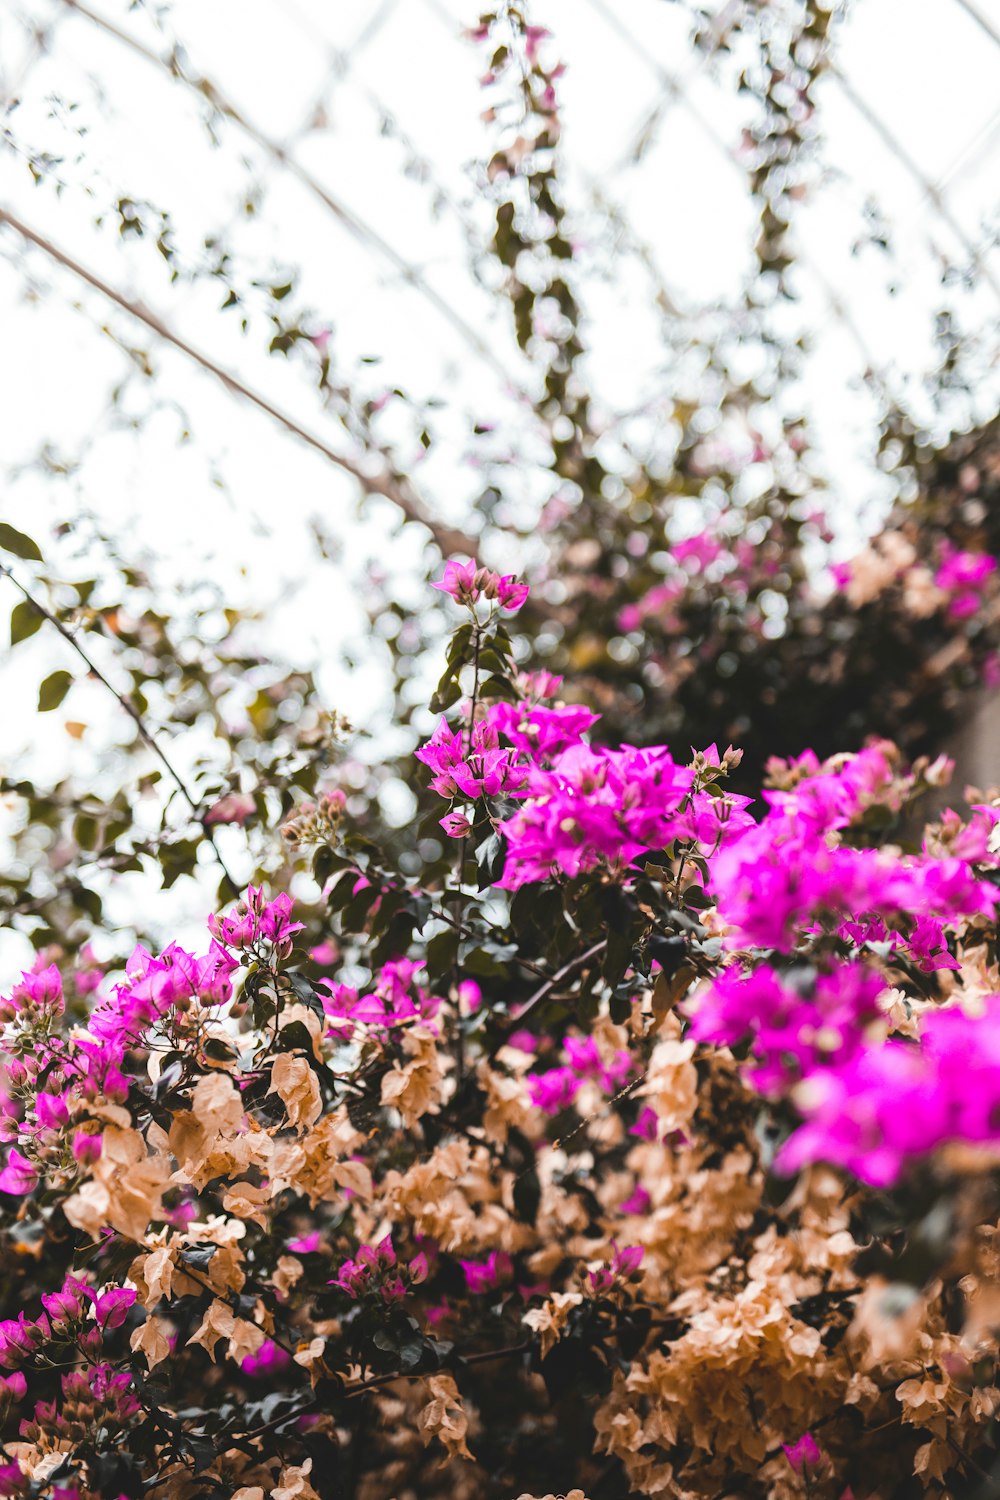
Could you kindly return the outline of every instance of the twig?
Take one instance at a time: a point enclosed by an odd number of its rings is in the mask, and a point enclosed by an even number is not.
[[[556,986],[606,948],[608,939],[603,939],[566,964],[549,979],[514,1013],[510,1016],[503,1030],[503,1036],[517,1025],[521,1023],[527,1015],[551,993]],[[502,1043],[504,1037],[490,1055],[492,1058]]]
[[[421,524],[428,530],[444,556],[460,551],[474,557],[479,544],[460,530],[435,522],[406,479],[397,478],[386,466],[378,475],[368,475],[359,463],[338,452],[324,440],[203,352],[179,336],[157,315],[140,302],[130,299],[7,209],[0,205],[0,224],[6,224],[56,262],[96,290],[104,297],[147,327],[160,338],[214,377],[230,392],[243,398],[357,481],[365,493],[381,495],[400,510],[406,520]]]
[[[343,1394],[347,1397],[353,1397],[371,1389],[402,1379],[421,1378],[434,1373],[433,1371],[420,1371],[416,1372],[396,1371],[345,1387]],[[484,1351],[459,1357],[462,1364],[469,1366],[487,1363],[528,1352],[533,1346],[531,1342],[525,1341],[520,1344],[508,1346],[498,1349]]]
[[[226,865],[211,829],[205,826],[198,804],[182,778],[129,698],[114,686],[63,622],[31,593],[15,576],[7,565],[0,563],[0,575],[6,576],[30,606],[55,628],[85,664],[90,675],[100,682],[115,699],[133,722],[141,739],[158,759],[187,803],[194,817],[198,820],[211,847],[215,858],[234,897],[239,898],[240,887]]]
[[[435,1372],[429,1371],[393,1371],[344,1387],[341,1394],[347,1399],[362,1395],[371,1390],[402,1379],[419,1379]],[[287,1423],[309,1414],[318,1409],[319,1401],[313,1396],[301,1406],[262,1426],[242,1435],[244,1441],[254,1440],[275,1430]],[[528,1352],[534,1345],[526,1341],[516,1345],[459,1356],[463,1365],[472,1366],[519,1355]]]
[[[430,915],[444,921],[462,936],[470,940],[479,941],[479,936],[469,927],[464,923],[456,919],[453,913],[449,912],[446,908],[436,906],[431,908]],[[531,960],[522,957],[514,954],[512,961],[541,978],[546,978],[546,971],[542,966]]]
[[[179,48],[175,45],[167,56],[163,56],[79,0],[62,0],[67,7],[152,64],[157,66],[205,100],[237,126],[278,164],[290,172],[358,242],[372,248],[395,268],[409,285],[413,286],[511,390],[515,391],[523,400],[527,399],[488,342],[381,234],[340,201],[292,155],[286,146],[266,133],[246,116],[215,82],[202,74],[185,70]]]

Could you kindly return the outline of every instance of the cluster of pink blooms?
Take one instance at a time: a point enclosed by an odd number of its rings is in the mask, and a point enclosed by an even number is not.
[[[736,965],[724,971],[692,1007],[690,1035],[696,1040],[734,1046],[750,1036],[753,1043],[753,1062],[750,1077],[761,1092],[781,1093],[819,1066],[847,1064],[864,1045],[864,1027],[879,1015],[878,1000],[886,987],[882,976],[861,964],[839,964],[826,974],[793,969],[782,975],[767,963],[744,974]]]
[[[467,736],[461,729],[452,730],[443,718],[428,743],[416,752],[416,756],[433,771],[430,787],[442,797],[453,798],[460,795],[471,800],[520,795],[527,779],[527,769],[516,764],[517,750],[512,747],[500,748],[498,729],[486,719],[476,722]],[[449,834],[454,830],[443,820]]]
[[[542,672],[523,678],[524,700],[514,704],[503,701],[490,704],[474,724],[453,729],[442,718],[431,738],[415,755],[433,771],[430,788],[444,798],[473,800],[525,796],[530,768],[549,761],[566,749],[578,745],[599,716],[582,706],[538,701],[555,695],[563,679]],[[453,810],[440,822],[451,837],[465,837],[472,829],[472,821],[462,810]]]
[[[491,602],[496,601],[506,612],[515,613],[520,609],[529,595],[529,586],[518,581],[515,575],[500,575],[473,562],[463,563],[452,560],[445,562],[444,578],[433,583],[433,587],[448,594],[461,604],[473,608],[481,598]]]
[[[976,915],[992,916],[998,903],[997,889],[974,874],[968,854],[902,856],[892,851],[848,846],[835,840],[876,798],[888,772],[878,747],[846,759],[841,768],[806,776],[793,789],[763,792],[769,811],[758,824],[748,820],[736,838],[724,842],[712,860],[708,888],[717,900],[719,914],[730,930],[728,940],[731,947],[757,947],[791,951],[804,930],[830,913],[848,922],[870,917],[902,917],[913,921],[917,957],[926,962],[943,948],[941,924]],[[978,842],[988,821],[984,815],[975,831]]]
[[[962,619],[978,613],[983,601],[983,594],[987,581],[996,571],[996,560],[987,554],[958,550],[946,538],[940,545],[939,564],[934,576],[935,586],[949,596],[948,613],[953,619]]]
[[[548,761],[564,750],[580,742],[601,716],[580,705],[555,704],[548,706],[538,703],[523,702],[515,704],[502,701],[489,705],[486,722],[510,743],[516,751],[534,761]],[[552,695],[561,684],[561,679],[554,678],[545,683]]]
[[[949,1138],[995,1139],[987,1125],[1000,1104],[1000,1074],[984,1060],[976,1106],[964,1105],[952,1086],[946,1038],[978,1034],[990,1023],[943,1011],[925,1022],[922,1044],[884,1039],[888,1023],[879,1003],[887,984],[869,955],[915,965],[927,973],[960,966],[949,947],[948,926],[996,915],[1000,893],[975,867],[987,861],[997,812],[981,806],[964,826],[944,826],[937,850],[912,854],[864,845],[865,814],[901,813],[914,781],[900,772],[891,747],[879,743],[823,764],[810,752],[770,768],[779,786],[762,794],[766,811],[757,819],[745,797],[723,794],[705,773],[734,763],[711,746],[688,765],[677,764],[665,747],[604,749],[585,742],[596,718],[589,710],[541,702],[559,688],[553,680],[514,703],[493,704],[469,732],[442,725],[419,755],[434,771],[433,788],[444,796],[475,800],[504,794],[516,799],[514,811],[497,824],[508,846],[502,886],[511,890],[560,875],[574,877],[602,866],[625,875],[643,854],[699,855],[706,889],[729,950],[820,956],[818,963],[734,965],[723,972],[695,1005],[689,1029],[694,1040],[722,1045],[751,1044],[750,1078],[761,1092],[792,1097],[806,1120],[779,1158],[784,1166],[825,1157],[872,1181],[891,1181],[907,1158]],[[594,1041],[568,1038],[559,1066],[536,1070],[526,1080],[532,1104],[552,1116],[572,1106],[587,1078],[613,1093],[630,1075],[628,1055],[604,1063]],[[888,1097],[894,1092],[940,1089],[939,1107],[911,1131],[911,1145],[893,1137]],[[948,552],[936,584],[951,593],[981,585],[994,569],[992,560]],[[703,570],[720,557],[718,544],[703,536],[674,559],[687,572]],[[443,823],[455,835],[471,832],[472,819],[454,810]],[[827,950],[831,940],[854,950],[849,962],[836,961]]]
[[[662,582],[654,585],[637,601],[622,607],[617,617],[617,628],[626,633],[640,630],[647,620],[653,620],[662,631],[678,627],[679,621],[672,607],[687,595],[692,579],[708,575],[727,589],[743,586],[754,567],[759,565],[759,550],[745,537],[724,541],[708,530],[673,543],[669,552],[671,572]]]
[[[666,747],[595,749],[579,743],[557,754],[548,766],[531,767],[523,805],[501,826],[509,846],[503,886],[508,889],[549,878],[556,871],[572,877],[595,868],[602,861],[612,865],[629,865],[640,855],[680,839],[708,853],[738,837],[750,824],[749,798],[699,791],[694,768],[675,763]],[[706,764],[721,764],[714,746],[703,754]]]
[[[593,1080],[609,1095],[619,1091],[634,1067],[626,1050],[618,1051],[608,1063],[603,1060],[594,1037],[579,1038],[567,1036],[562,1045],[567,1064],[528,1076],[526,1081],[532,1103],[548,1115],[555,1115],[573,1105],[585,1080]]]
[[[404,957],[387,961],[374,977],[372,988],[361,995],[355,987],[328,980],[320,981],[320,987],[329,992],[321,997],[326,1015],[332,1021],[331,1034],[340,1037],[348,1037],[356,1023],[386,1029],[414,1019],[433,1020],[442,1003],[419,983],[420,964]],[[474,986],[475,998],[471,989],[466,989],[464,998],[468,1003],[478,999],[478,986]]]
[[[293,936],[303,925],[291,920],[291,898],[284,892],[269,902],[260,889],[250,886],[246,898],[233,913],[209,919],[215,940],[205,955],[195,956],[174,942],[157,956],[139,945],[126,964],[125,978],[107,994],[98,994],[85,1029],[65,1037],[56,1024],[66,1005],[59,969],[41,962],[22,976],[8,997],[0,998],[0,1017],[5,1053],[0,1089],[0,1140],[9,1146],[0,1174],[0,1192],[20,1196],[33,1192],[40,1180],[40,1162],[64,1170],[91,1165],[101,1155],[101,1131],[88,1106],[98,1101],[124,1103],[129,1091],[125,1056],[151,1033],[183,1017],[193,1004],[218,1008],[233,997],[232,975],[241,962],[230,949],[259,956],[265,943],[278,959],[290,956]],[[102,977],[88,954],[76,986],[85,995],[99,989]]]
[[[519,703],[497,702],[467,731],[441,720],[430,741],[416,754],[433,772],[430,787],[443,797],[474,800],[506,796],[523,804],[499,826],[509,847],[503,885],[507,890],[560,873],[573,876],[593,869],[601,862],[630,864],[637,856],[681,838],[708,853],[749,825],[749,798],[713,795],[699,788],[695,768],[675,763],[666,747],[594,749],[583,739],[600,717],[582,706],[541,702],[557,693],[562,679],[541,673],[520,683],[524,697]],[[474,825],[465,811],[453,810],[440,822],[450,836],[465,837]],[[721,770],[723,761],[714,745],[701,755],[702,766]]]
[[[57,1162],[64,1143],[70,1160],[85,1168],[99,1158],[102,1141],[86,1106],[100,1100],[121,1104],[128,1098],[129,1084],[125,1069],[126,1054],[152,1032],[177,1020],[195,1003],[204,1007],[221,1007],[233,998],[232,974],[240,962],[228,949],[258,952],[262,943],[270,944],[279,957],[290,955],[293,935],[303,924],[290,921],[291,899],[286,893],[268,902],[258,888],[250,887],[245,902],[231,915],[211,918],[209,925],[216,939],[206,954],[196,957],[174,942],[157,956],[139,945],[127,962],[125,980],[98,997],[84,1031],[62,1037],[53,1025],[65,1006],[60,972],[52,964],[24,974],[9,996],[0,1000],[0,1023],[5,1029],[6,1055],[0,1089],[0,1139],[10,1145],[0,1176],[0,1192],[21,1196],[33,1191],[39,1182],[38,1161]],[[77,988],[91,994],[102,982],[89,961]]]
[[[303,929],[303,924],[291,921],[291,897],[284,892],[268,902],[261,888],[250,885],[246,897],[232,914],[224,916],[214,916],[209,919],[209,930],[216,939],[227,948],[249,952],[263,941],[272,945],[278,958],[287,958],[291,953],[293,935]]]
[[[193,956],[174,942],[156,957],[140,945],[135,949],[126,966],[126,983],[115,986],[113,996],[99,1004],[91,1016],[89,1030],[105,1044],[133,1045],[147,1030],[195,1000],[206,1007],[226,1004],[232,997],[231,973],[237,968],[237,961],[216,941],[205,956]],[[229,919],[212,919],[217,928]]]
[[[874,1186],[892,1185],[908,1162],[950,1142],[970,1142],[996,1148],[1000,1143],[1000,997],[991,997],[982,1017],[973,1017],[954,1007],[926,1012],[921,1022],[919,1044],[897,1037],[856,1051],[842,1066],[814,1070],[795,1094],[796,1104],[805,1121],[784,1146],[779,1156],[780,1169],[793,1172],[816,1159],[838,1164]]]
[[[885,1039],[870,1024],[880,1016],[878,1000],[886,985],[881,976],[859,964],[842,964],[819,976],[799,968],[780,974],[767,965],[744,974],[735,967],[726,971],[692,1005],[691,1035],[697,1040],[733,1046],[749,1037],[753,1053],[747,1076],[756,1088],[776,1098],[790,1093],[804,1122],[785,1143],[776,1160],[780,1170],[793,1172],[819,1159],[839,1165],[877,1187],[893,1184],[907,1162],[953,1140],[1000,1146],[1000,996],[989,999],[985,1015],[976,1019],[953,1007],[929,1011],[922,1018],[919,1043],[900,1038]]]
[[[119,1066],[124,1057],[124,1044],[108,1045],[98,1037],[81,1035],[68,1042],[54,1028],[65,1007],[61,977],[55,967],[41,964],[24,975],[0,1006],[4,1053],[0,1093],[0,1140],[9,1146],[0,1176],[0,1192],[20,1196],[32,1192],[39,1182],[38,1157],[85,1166],[95,1162],[101,1151],[101,1137],[79,1118],[86,1105],[100,1098],[119,1103],[127,1096],[128,1083]]]
[[[419,1250],[405,1269],[405,1282],[390,1236],[386,1237],[375,1246],[361,1245],[355,1258],[345,1261],[330,1284],[336,1286],[354,1300],[359,1300],[366,1295],[375,1294],[385,1303],[397,1302],[405,1296],[407,1285],[416,1285],[426,1280],[428,1273],[428,1261],[425,1253]]]
[[[681,837],[710,852],[746,825],[749,798],[713,796],[697,788],[694,769],[675,763],[666,747],[593,749],[582,740],[599,716],[581,706],[537,701],[558,691],[561,680],[541,674],[526,682],[523,702],[492,704],[470,730],[452,729],[444,719],[416,756],[432,769],[431,788],[444,798],[517,798],[524,806],[499,825],[509,848],[503,887],[508,889],[547,878],[555,871],[572,876],[594,868],[600,861],[631,863],[638,855]],[[465,837],[474,826],[466,811],[454,810],[440,821],[450,836]],[[720,767],[718,751],[713,747],[703,755],[706,764]]]
[[[772,810],[810,822],[823,829],[844,829],[873,805],[888,806],[897,813],[901,808],[909,785],[908,780],[899,781],[888,754],[892,747],[883,742],[876,742],[851,755],[841,757],[835,768],[823,764],[812,750],[786,761],[773,757],[766,768],[773,779],[782,776],[795,782],[790,788],[763,790],[762,798]]]
[[[943,924],[935,918],[925,916],[917,919],[909,933],[905,934],[887,926],[880,917],[870,917],[861,922],[847,921],[838,927],[838,936],[860,947],[867,945],[884,945],[887,952],[906,956],[922,970],[928,973],[942,969],[958,970],[961,966],[949,950]]]
[[[5,1030],[6,1053],[0,1096],[0,1139],[10,1145],[0,1176],[0,1192],[22,1196],[33,1191],[39,1181],[38,1161],[58,1162],[61,1154],[85,1168],[100,1156],[102,1141],[87,1106],[99,1100],[122,1104],[128,1098],[129,1084],[125,1069],[126,1054],[150,1033],[182,1016],[194,1002],[207,1007],[221,1006],[232,1000],[232,974],[239,962],[218,942],[213,942],[208,953],[198,957],[173,943],[157,956],[138,946],[127,963],[125,980],[97,999],[84,1030],[65,1038],[53,1025],[65,1006],[61,979],[54,964],[24,974],[8,998],[0,999],[0,1022]],[[284,894],[268,904],[252,887],[244,913],[212,920],[213,929],[225,942],[247,947],[265,938],[281,951],[290,949],[290,934],[302,925],[289,922],[290,900]],[[81,989],[92,992],[101,982],[88,966]]]
[[[0,1320],[0,1371],[0,1402],[24,1402],[28,1391],[27,1375],[39,1357],[46,1370],[69,1344],[87,1360],[86,1370],[72,1370],[60,1377],[61,1400],[73,1408],[73,1429],[62,1413],[59,1399],[35,1402],[33,1417],[24,1416],[20,1424],[20,1436],[31,1443],[44,1431],[49,1441],[72,1437],[79,1427],[82,1412],[88,1412],[93,1429],[123,1427],[141,1411],[130,1373],[120,1371],[103,1359],[105,1335],[123,1325],[138,1295],[132,1288],[114,1287],[99,1292],[73,1276],[67,1277],[60,1291],[41,1296],[44,1312],[33,1318],[23,1311],[16,1319]],[[28,1492],[28,1478],[16,1460],[0,1467],[0,1494]],[[76,1490],[68,1490],[65,1497],[75,1496]]]
[[[695,1005],[690,1033],[698,1040],[733,1045],[749,1037],[753,1056],[748,1072],[756,1087],[775,1096],[788,1091],[806,1121],[779,1153],[778,1165],[789,1171],[817,1158],[837,1163],[879,1186],[894,1181],[906,1161],[952,1139],[1000,1142],[997,1114],[1000,1104],[1000,1010],[975,1020],[954,1009],[926,1014],[919,1043],[885,1037],[878,999],[887,982],[876,970],[854,962],[833,965],[820,973],[794,966],[780,972],[767,962],[745,973],[737,965],[722,973]],[[828,930],[862,952],[868,944],[886,958],[904,957],[926,971],[960,967],[948,947],[945,925],[973,916],[993,917],[1000,899],[996,887],[977,873],[973,865],[986,861],[996,810],[980,807],[962,829],[949,823],[950,851],[945,857],[854,847],[836,841],[873,801],[893,802],[892,775],[878,746],[829,768],[798,762],[807,775],[789,790],[766,792],[767,816],[712,859],[708,883],[732,948],[764,948],[789,953]],[[962,1067],[962,1052],[977,1055],[974,1068]]]

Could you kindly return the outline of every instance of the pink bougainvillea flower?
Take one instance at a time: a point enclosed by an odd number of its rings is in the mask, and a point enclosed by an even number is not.
[[[102,1151],[102,1140],[101,1135],[82,1130],[74,1132],[71,1145],[72,1155],[80,1166],[91,1166],[100,1158]]]
[[[450,560],[445,563],[444,575],[442,579],[432,583],[432,587],[448,594],[458,602],[464,604],[473,604],[479,599],[478,572],[477,565],[472,561],[465,563]]]
[[[548,1115],[555,1115],[572,1106],[581,1087],[581,1079],[570,1067],[558,1067],[543,1073],[529,1075],[526,1081],[532,1104]]]
[[[502,608],[511,613],[515,613],[523,606],[529,595],[529,585],[518,582],[515,575],[506,575],[498,579],[496,586],[496,596]]]
[[[420,1284],[426,1280],[429,1273],[428,1256],[421,1250],[412,1259],[409,1264],[408,1272],[411,1283],[415,1285]]]
[[[288,1249],[295,1254],[299,1255],[315,1253],[319,1251],[321,1244],[320,1232],[318,1230],[288,1241]]]
[[[340,951],[336,944],[330,939],[326,939],[309,950],[309,956],[312,961],[323,966],[336,963],[340,956]]]
[[[465,838],[472,830],[473,824],[463,812],[452,812],[439,820],[442,827],[451,838]]]
[[[243,826],[256,812],[256,803],[254,797],[248,793],[232,792],[221,797],[206,813],[203,820],[205,826],[232,824]]]
[[[659,1118],[653,1109],[647,1106],[642,1109],[636,1121],[629,1129],[629,1134],[638,1136],[642,1139],[653,1141],[657,1139],[659,1123]]]
[[[475,1296],[494,1289],[509,1282],[513,1275],[513,1263],[510,1256],[504,1251],[492,1251],[484,1262],[461,1259],[460,1264],[464,1272],[469,1291]]]
[[[631,1246],[619,1248],[613,1239],[611,1245],[612,1255],[609,1262],[596,1270],[588,1271],[588,1277],[592,1290],[598,1295],[602,1295],[611,1289],[619,1279],[625,1280],[638,1270],[644,1257],[644,1251],[642,1246]]]
[[[479,1009],[482,1003],[482,990],[475,980],[467,979],[461,981],[458,986],[458,1001],[463,1013],[469,1015],[475,1014]]]
[[[8,1400],[21,1401],[27,1393],[27,1379],[21,1371],[15,1371],[0,1378],[0,1397],[5,1393]]]
[[[38,1183],[38,1174],[32,1163],[15,1147],[10,1147],[6,1164],[0,1174],[0,1192],[14,1196],[23,1196],[32,1192]]]
[[[271,1339],[265,1339],[256,1353],[245,1356],[240,1365],[244,1373],[252,1377],[270,1376],[289,1366],[292,1362],[291,1355]]]
[[[811,1433],[806,1432],[792,1445],[782,1444],[783,1449],[793,1470],[798,1473],[802,1473],[806,1466],[814,1467],[821,1463],[823,1457],[822,1452]]]
[[[136,1290],[129,1288],[112,1288],[99,1296],[94,1303],[93,1315],[99,1326],[105,1329],[113,1329],[121,1326],[127,1317],[128,1311],[135,1303],[137,1295]]]

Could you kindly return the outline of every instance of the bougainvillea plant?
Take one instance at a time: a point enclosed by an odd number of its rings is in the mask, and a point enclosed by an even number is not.
[[[947,780],[945,762],[906,764],[887,741],[836,757],[773,761],[758,800],[726,790],[740,750],[596,744],[596,715],[555,677],[516,670],[508,624],[526,602],[526,585],[471,562],[449,562],[439,583],[458,621],[432,707],[442,716],[414,763],[427,813],[408,840],[381,848],[335,781],[285,822],[291,859],[308,850],[321,901],[253,888],[208,921],[204,951],[138,949],[120,972],[44,954],[3,999],[0,1494],[68,1500],[127,1497],[496,1496],[865,1497],[996,1493],[1000,983],[996,947],[1000,807],[986,801],[942,815],[914,847],[894,840],[923,792]]]

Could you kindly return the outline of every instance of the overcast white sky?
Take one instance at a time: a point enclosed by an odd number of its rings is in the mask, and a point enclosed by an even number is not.
[[[442,398],[429,457],[410,443],[415,477],[439,514],[460,521],[482,484],[464,440],[471,419],[496,422],[499,449],[518,447],[520,388],[534,380],[512,338],[505,308],[471,273],[468,240],[488,233],[489,209],[476,195],[472,165],[493,147],[482,120],[481,59],[462,34],[479,10],[458,0],[183,0],[161,7],[167,32],[183,38],[194,71],[210,76],[261,131],[281,142],[344,206],[382,236],[474,333],[467,338],[382,253],[359,241],[235,124],[217,121],[219,149],[207,146],[205,102],[58,0],[0,0],[0,81],[12,143],[61,158],[62,193],[33,183],[22,155],[0,142],[0,202],[128,295],[165,314],[175,329],[336,444],[342,437],[316,403],[301,367],[267,358],[257,338],[243,339],[212,285],[173,288],[152,246],[121,243],[113,224],[94,226],[99,209],[125,194],[169,209],[182,256],[199,257],[206,234],[227,230],[248,277],[299,267],[301,297],[330,328],[337,365],[373,391],[400,384],[418,400]],[[421,538],[411,527],[400,537],[385,505],[370,501],[359,521],[354,484],[220,387],[7,231],[0,234],[0,451],[6,476],[0,514],[39,537],[85,508],[140,557],[155,556],[161,581],[212,573],[235,605],[252,599],[270,607],[264,642],[320,671],[329,700],[363,725],[374,717],[381,697],[378,672],[344,673],[337,648],[366,627],[350,582],[374,558],[415,605]],[[883,494],[870,468],[873,406],[859,379],[869,360],[928,417],[921,381],[933,364],[932,315],[946,297],[985,344],[978,416],[996,409],[1000,256],[989,240],[1000,222],[1000,48],[987,33],[1000,28],[1000,1],[948,0],[853,0],[836,47],[839,72],[820,89],[827,169],[796,220],[803,253],[788,327],[807,331],[812,343],[802,397],[817,428],[845,549],[871,524]],[[688,8],[665,0],[534,0],[532,18],[552,29],[552,54],[563,58],[563,144],[572,201],[584,222],[595,190],[617,205],[680,304],[691,311],[735,295],[747,268],[754,221],[743,171],[734,162],[747,110],[726,79],[690,49]],[[648,275],[633,257],[620,256],[608,279],[591,278],[586,297],[591,378],[610,412],[627,411],[650,399],[663,358]],[[28,746],[40,776],[60,774],[72,750],[58,719],[87,717],[88,703],[38,721],[33,712],[37,665],[29,651],[5,666],[6,753]],[[108,394],[129,364],[105,329],[152,352],[159,379],[129,383],[123,407],[139,416],[159,402],[137,436],[109,416]],[[147,13],[120,0],[93,0],[93,9],[162,55],[166,41]],[[897,258],[856,246],[872,199],[891,227]],[[982,252],[976,288],[941,290],[941,265],[967,263],[970,243]],[[314,518],[342,547],[341,562],[318,567],[309,525]],[[80,465],[72,481],[46,474],[32,463],[44,446]],[[526,467],[519,513],[529,518],[544,495]],[[249,221],[238,210],[249,188],[261,190],[260,211]],[[652,117],[648,147],[636,161],[633,147]],[[885,142],[893,135],[917,173]],[[664,106],[669,79],[684,85]]]

